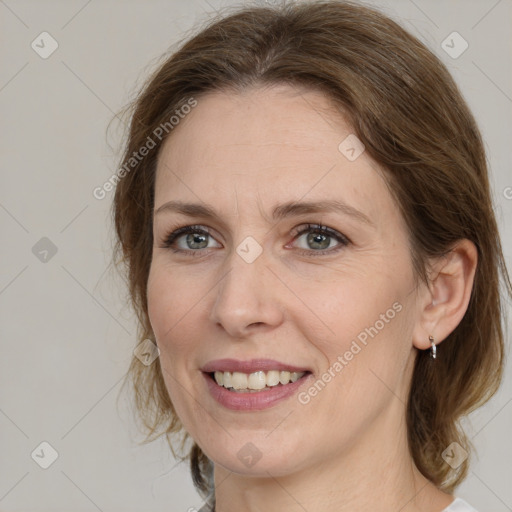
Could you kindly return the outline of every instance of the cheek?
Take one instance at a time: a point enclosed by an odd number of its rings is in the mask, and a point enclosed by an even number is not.
[[[153,263],[148,277],[147,290],[148,315],[154,332],[158,339],[164,328],[164,323],[169,321],[167,311],[173,311],[173,293],[169,293],[172,288],[172,284],[166,275],[158,270],[158,266]]]
[[[329,281],[322,282],[308,283],[302,288],[297,289],[297,296],[301,298],[313,315],[307,314],[308,320],[314,319],[314,324],[323,330],[330,344],[336,345],[336,341],[345,342],[380,319],[380,315],[390,309],[399,298],[400,292],[396,282],[376,270],[367,268],[363,271],[352,272],[340,275],[335,281],[331,272]],[[391,310],[390,317],[395,312]]]
[[[336,281],[318,283],[298,292],[308,299],[308,304],[315,315],[297,316],[296,320],[310,340],[324,357],[325,371],[341,358],[342,370],[338,364],[335,381],[342,383],[345,391],[357,381],[357,387],[361,390],[367,387],[371,370],[391,383],[396,383],[403,368],[402,360],[407,358],[410,347],[410,327],[406,311],[411,298],[410,290],[412,285],[411,276],[406,272],[400,273],[398,268],[389,262],[375,261],[374,264],[340,275]]]
[[[189,320],[189,316],[194,314],[192,307],[198,302],[196,288],[190,285],[190,281],[185,279],[182,272],[170,269],[157,261],[152,264],[148,278],[147,293],[148,314],[153,331],[159,344],[164,345],[168,348],[169,340],[172,340],[173,349],[179,348],[180,338],[176,334],[183,330],[182,326]]]
[[[148,278],[147,291],[148,314],[160,353],[160,361],[164,382],[175,411],[185,427],[190,430],[194,428],[190,423],[193,416],[187,394],[183,392],[183,387],[192,388],[189,379],[194,376],[196,370],[193,366],[191,355],[198,349],[193,340],[200,339],[197,322],[193,321],[197,313],[193,305],[200,306],[195,298],[194,287],[190,287],[190,280],[185,279],[179,272],[173,271],[155,261],[152,265]]]

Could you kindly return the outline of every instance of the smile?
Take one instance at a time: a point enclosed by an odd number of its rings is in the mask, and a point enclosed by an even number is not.
[[[242,393],[245,392],[258,392],[264,390],[268,390],[276,386],[283,386],[295,382],[304,376],[307,372],[296,372],[273,370],[267,371],[258,371],[248,374],[240,372],[227,372],[217,371],[210,373],[218,385],[224,387],[230,391]]]

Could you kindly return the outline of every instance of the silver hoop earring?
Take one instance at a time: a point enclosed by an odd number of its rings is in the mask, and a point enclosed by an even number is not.
[[[434,339],[432,335],[429,335],[429,340],[431,344],[431,352],[430,354],[433,359],[437,358],[436,357],[436,349],[437,351],[436,345]]]

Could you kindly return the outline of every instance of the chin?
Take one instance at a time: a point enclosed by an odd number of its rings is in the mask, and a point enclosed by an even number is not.
[[[285,449],[280,439],[271,440],[265,438],[266,434],[260,436],[239,436],[218,443],[213,450],[203,450],[212,461],[229,471],[239,474],[248,475],[256,477],[283,476],[296,472],[304,463],[301,443],[297,442],[297,447],[288,445]]]
[[[236,455],[233,457],[226,457],[225,453],[221,458],[214,460],[214,464],[218,464],[233,473],[255,477],[269,478],[269,476],[280,477],[288,475],[297,471],[296,461],[288,459],[286,462],[283,460],[284,456],[277,458],[274,456],[270,457],[262,455],[260,459],[255,458],[252,462],[241,461]]]

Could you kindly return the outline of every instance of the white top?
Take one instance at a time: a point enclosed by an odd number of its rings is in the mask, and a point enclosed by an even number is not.
[[[441,512],[478,512],[473,507],[460,498],[456,498],[449,506]],[[197,512],[211,512],[212,509],[206,504]]]
[[[460,498],[456,498],[443,512],[477,512],[476,509],[475,509],[466,502]]]

